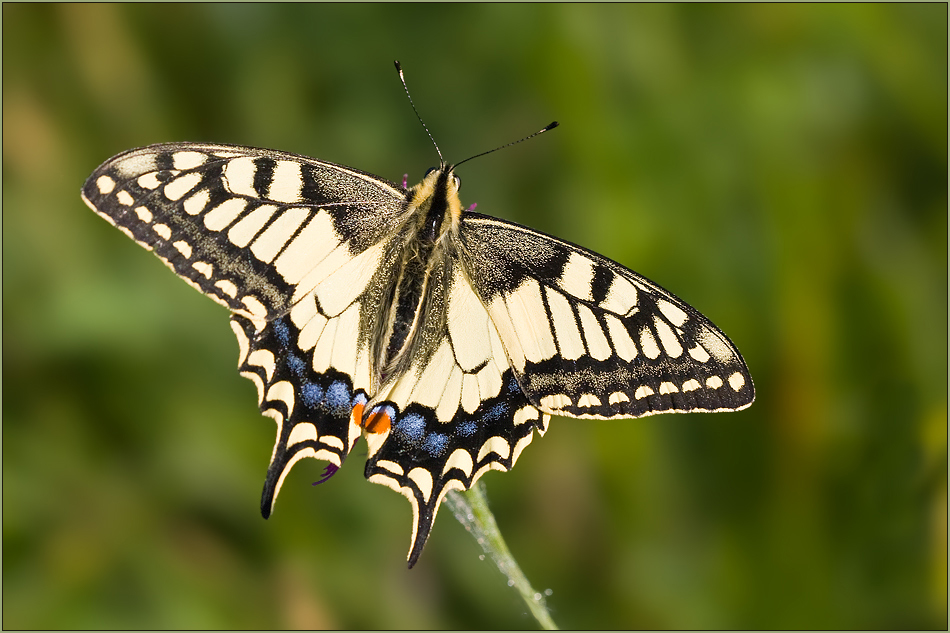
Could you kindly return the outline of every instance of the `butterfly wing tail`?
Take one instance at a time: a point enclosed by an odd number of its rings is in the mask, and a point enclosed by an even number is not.
[[[349,376],[331,369],[323,374],[316,374],[305,359],[298,355],[289,344],[297,332],[288,316],[273,320],[267,328],[261,328],[253,321],[240,315],[232,315],[231,324],[239,344],[239,372],[257,385],[260,411],[277,422],[277,435],[262,493],[261,512],[264,519],[269,517],[283,481],[295,463],[305,457],[320,459],[339,467],[359,436],[360,428],[353,420],[353,409],[361,411],[366,398],[362,391],[354,390]]]

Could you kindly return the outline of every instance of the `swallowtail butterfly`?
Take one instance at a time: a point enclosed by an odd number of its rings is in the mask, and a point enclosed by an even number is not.
[[[744,361],[730,340],[703,315],[659,286],[619,264],[576,245],[510,222],[462,209],[455,166],[443,161],[411,189],[356,169],[285,152],[221,144],[170,143],[129,150],[105,161],[85,182],[81,196],[94,211],[157,256],[181,278],[231,311],[230,322],[239,344],[239,372],[257,385],[261,412],[277,421],[277,434],[262,495],[261,512],[268,518],[285,477],[297,461],[308,456],[329,462],[328,475],[340,467],[361,434],[369,445],[365,476],[408,497],[414,511],[409,567],[417,561],[446,492],[468,488],[489,469],[508,471],[536,432],[544,435],[551,415],[601,419],[636,417],[666,412],[740,410],[754,401],[754,386]]]

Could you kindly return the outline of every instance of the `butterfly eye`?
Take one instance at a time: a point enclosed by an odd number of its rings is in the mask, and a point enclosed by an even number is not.
[[[457,193],[460,189],[461,181],[459,177],[457,175],[453,175],[454,185],[456,191]]]
[[[437,171],[437,168],[433,167],[430,167],[425,173],[425,177],[429,176],[431,174],[436,171]]]

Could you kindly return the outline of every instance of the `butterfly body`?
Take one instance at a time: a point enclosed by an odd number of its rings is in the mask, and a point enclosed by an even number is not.
[[[261,410],[277,422],[277,436],[262,496],[262,513],[267,518],[286,475],[299,459],[312,456],[340,467],[360,435],[368,442],[365,476],[408,497],[414,513],[410,566],[417,561],[445,493],[468,488],[489,469],[509,470],[535,433],[544,434],[551,415],[607,419],[680,411],[740,410],[753,402],[754,389],[744,361],[727,337],[697,311],[656,285],[619,264],[577,246],[509,222],[463,210],[452,165],[432,170],[410,190],[362,171],[298,155],[231,145],[175,143],[150,146],[119,154],[97,168],[82,189],[88,206],[163,260],[178,275],[231,311],[231,323],[239,344],[239,371],[257,385]]]

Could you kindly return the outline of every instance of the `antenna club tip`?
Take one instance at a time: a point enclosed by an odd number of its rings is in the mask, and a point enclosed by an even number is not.
[[[394,63],[397,72],[402,73],[401,63],[397,60],[395,60]]]
[[[559,126],[559,122],[558,121],[554,121],[544,128],[544,131],[548,131],[553,129]]]

